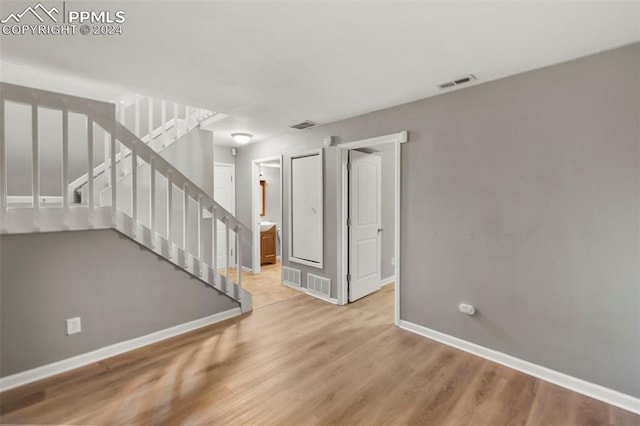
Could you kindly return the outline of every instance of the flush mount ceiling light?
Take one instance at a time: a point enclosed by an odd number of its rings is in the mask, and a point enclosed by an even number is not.
[[[235,142],[239,144],[245,144],[249,142],[252,138],[254,136],[248,133],[232,133],[231,135]]]

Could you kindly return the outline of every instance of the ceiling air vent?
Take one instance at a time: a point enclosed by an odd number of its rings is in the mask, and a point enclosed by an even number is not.
[[[307,120],[300,123],[290,126],[290,128],[301,130],[316,126],[318,124],[317,123]]]
[[[470,82],[476,80],[476,78],[473,74],[469,74],[469,75],[447,82],[440,84],[436,85],[440,89],[445,89],[456,86],[465,84]]]

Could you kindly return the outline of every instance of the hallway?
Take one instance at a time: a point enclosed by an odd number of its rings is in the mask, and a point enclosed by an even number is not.
[[[249,272],[242,271],[242,281],[243,287],[249,291],[253,297],[253,308],[256,309],[286,300],[290,298],[299,296],[304,294],[299,291],[285,286],[281,284],[281,264],[279,260],[276,264],[266,265],[262,265],[260,274],[255,275]],[[235,268],[230,268],[230,275],[235,278],[236,274]]]

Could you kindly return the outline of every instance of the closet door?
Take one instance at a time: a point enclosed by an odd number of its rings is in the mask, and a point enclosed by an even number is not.
[[[290,224],[290,261],[321,268],[323,263],[323,167],[322,150],[317,150],[313,152],[291,157],[290,180],[290,210],[289,214]]]

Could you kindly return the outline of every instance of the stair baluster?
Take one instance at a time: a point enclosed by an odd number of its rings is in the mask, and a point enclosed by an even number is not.
[[[116,120],[116,108],[112,104],[8,84],[0,82],[0,232],[5,233],[46,232],[94,228],[99,229],[114,228],[184,269],[210,286],[214,287],[240,302],[243,313],[251,309],[251,295],[242,288],[241,242],[251,243],[251,231],[159,155],[140,138]],[[31,206],[9,205],[7,166],[9,162],[5,133],[6,127],[5,114],[7,101],[29,106],[31,118],[31,173],[32,183]],[[40,183],[40,125],[39,107],[60,112],[62,124],[62,158],[45,158],[48,162],[61,161],[62,204],[43,204]],[[84,116],[86,125],[86,189],[88,193],[85,202],[74,205],[69,185],[71,137],[70,113]],[[157,173],[166,178],[166,240],[158,232]],[[182,191],[182,246],[176,245],[177,233],[173,201],[174,186]],[[218,219],[223,223],[225,235],[224,280],[218,269]],[[104,162],[94,168],[95,142],[101,131],[105,139],[98,138],[104,145]],[[118,193],[129,188],[131,192],[124,197],[125,202],[130,196],[131,210],[119,208]],[[106,182],[111,191],[100,198],[95,191],[96,177],[100,183]],[[205,111],[190,109],[187,121],[194,122],[206,115]],[[138,193],[146,189],[146,173],[140,173],[140,167],[149,167],[149,195]],[[235,244],[236,256],[233,266],[231,262],[231,231],[237,236]],[[205,244],[211,244],[211,259],[209,266],[205,260]],[[117,114],[123,119],[128,105],[121,103]],[[208,219],[205,210],[211,212],[211,231],[202,222]],[[128,161],[131,168],[131,180],[121,178],[126,173]],[[230,274],[230,268],[236,266],[236,284]],[[197,206],[197,214],[190,214],[192,200]],[[139,119],[140,98],[136,98],[135,107]],[[172,120],[177,132],[178,120],[177,110]],[[160,124],[166,138],[167,120]],[[149,128],[153,130],[153,117],[150,115]],[[147,142],[153,139],[153,131],[149,131]],[[190,251],[191,241],[197,248]],[[149,100],[150,111],[154,103]]]

